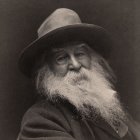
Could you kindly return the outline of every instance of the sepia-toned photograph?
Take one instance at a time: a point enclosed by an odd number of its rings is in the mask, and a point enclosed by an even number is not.
[[[140,48],[140,3],[136,0],[43,0],[10,0],[0,0],[0,64],[0,140],[140,140]]]

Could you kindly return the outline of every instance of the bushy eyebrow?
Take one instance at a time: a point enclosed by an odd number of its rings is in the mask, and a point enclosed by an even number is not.
[[[90,47],[85,43],[81,43],[83,44],[78,45],[76,49],[76,50],[81,49],[85,49],[86,50]]]

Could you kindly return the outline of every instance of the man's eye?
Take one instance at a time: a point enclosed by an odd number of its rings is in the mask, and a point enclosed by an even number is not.
[[[63,55],[65,56],[60,56],[56,58],[56,62],[59,64],[65,64],[68,58],[67,55]]]
[[[85,53],[84,52],[80,52],[75,54],[77,55],[75,56],[80,57],[85,56]]]

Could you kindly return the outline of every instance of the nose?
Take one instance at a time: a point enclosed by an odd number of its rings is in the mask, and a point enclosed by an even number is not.
[[[73,56],[71,56],[69,62],[69,70],[79,71],[81,67],[81,63]]]

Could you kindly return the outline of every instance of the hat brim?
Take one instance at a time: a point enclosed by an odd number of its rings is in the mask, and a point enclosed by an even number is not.
[[[80,24],[70,25],[58,28],[52,31],[51,31],[40,38],[37,39],[26,47],[21,53],[19,60],[19,68],[21,71],[22,72],[29,77],[31,77],[33,71],[32,71],[36,61],[41,55],[44,51],[48,50],[48,51],[57,44],[59,44],[67,42],[78,41],[82,41],[86,43],[91,47],[105,58],[108,58],[109,56],[112,44],[112,40],[108,32],[103,28],[99,26],[91,24],[81,23],[83,24]]]

